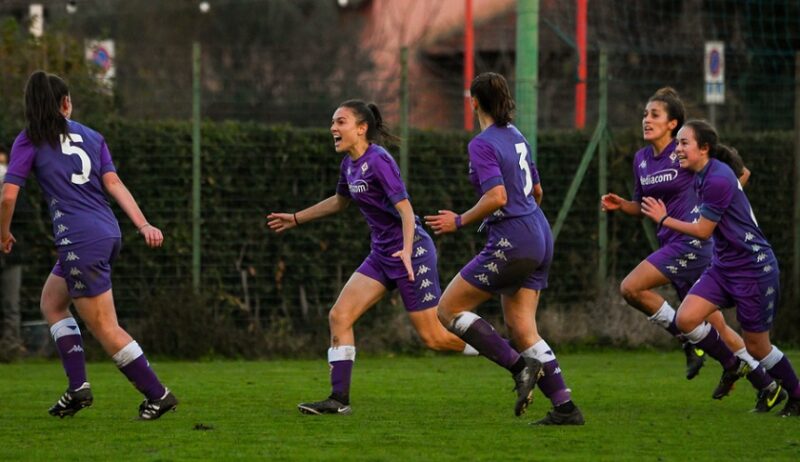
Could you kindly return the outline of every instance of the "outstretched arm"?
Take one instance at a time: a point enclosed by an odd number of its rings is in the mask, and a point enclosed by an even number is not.
[[[350,200],[339,194],[335,194],[332,196],[323,200],[312,206],[294,213],[284,213],[272,212],[267,217],[269,227],[276,232],[281,233],[297,226],[344,210],[349,204]]]
[[[638,217],[642,217],[641,205],[639,202],[627,200],[613,193],[609,193],[601,196],[601,209],[606,212],[619,210],[628,215]]]
[[[163,244],[163,235],[159,228],[150,225],[130,192],[119,177],[115,172],[107,172],[102,177],[103,186],[119,205],[136,227],[139,233],[142,234],[148,246],[152,248],[159,247]]]
[[[10,228],[20,187],[18,185],[7,183],[3,183],[2,190],[2,197],[0,200],[0,249],[4,253],[10,253],[15,239],[11,233]]]
[[[477,203],[470,209],[459,216],[455,213],[449,210],[440,210],[437,215],[425,216],[426,224],[432,228],[436,234],[449,233],[454,232],[461,226],[479,221],[506,205],[507,201],[507,194],[504,185],[500,184],[487,191],[481,197]],[[458,218],[461,223],[456,223]]]

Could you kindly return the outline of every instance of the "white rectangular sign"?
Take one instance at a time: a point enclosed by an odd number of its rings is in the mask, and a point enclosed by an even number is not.
[[[705,75],[705,102],[708,104],[723,104],[725,97],[725,84],[724,73],[725,69],[724,50],[724,43],[719,41],[710,41],[705,43],[704,73]]]

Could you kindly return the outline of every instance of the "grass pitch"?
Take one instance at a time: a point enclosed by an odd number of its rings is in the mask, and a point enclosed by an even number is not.
[[[721,371],[717,364],[709,360],[698,378],[688,382],[684,377],[682,352],[604,351],[560,354],[559,360],[574,397],[588,421],[584,427],[533,427],[527,423],[548,411],[550,403],[537,391],[533,405],[521,419],[513,417],[513,384],[508,374],[484,358],[469,358],[456,355],[416,357],[359,358],[353,371],[352,416],[305,416],[295,410],[298,402],[325,398],[329,392],[328,367],[323,357],[316,361],[210,362],[152,362],[157,372],[181,400],[178,410],[153,423],[134,420],[141,397],[109,361],[87,366],[96,402],[73,418],[58,419],[47,415],[47,409],[61,395],[66,382],[59,362],[26,362],[0,366],[0,460],[162,461],[175,460],[336,460],[471,461],[475,460],[666,461],[800,460],[800,418],[779,419],[775,413],[759,415],[749,413],[756,398],[747,380],[740,381],[731,396],[719,402],[709,398]],[[793,351],[789,358],[800,365],[800,355]]]

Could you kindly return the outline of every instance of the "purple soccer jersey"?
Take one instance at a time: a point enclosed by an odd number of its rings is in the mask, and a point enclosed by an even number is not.
[[[680,168],[679,162],[675,153],[676,141],[674,140],[658,155],[654,152],[654,148],[650,145],[639,150],[635,155],[633,165],[633,172],[635,180],[633,201],[641,203],[643,197],[651,197],[662,200],[666,206],[668,215],[682,221],[690,222],[699,216],[698,199],[693,187],[694,173],[687,169]],[[676,240],[686,240],[684,235],[666,227],[662,227],[658,233],[659,243],[663,245]]]
[[[529,215],[539,208],[531,194],[533,186],[540,183],[538,172],[531,159],[530,145],[516,127],[511,124],[502,127],[495,124],[489,127],[476,136],[469,144],[469,179],[480,197],[489,190],[501,184],[505,187],[508,199],[507,204],[485,219],[486,223],[496,222],[504,219]]]
[[[727,164],[712,158],[701,172],[696,175],[695,187],[700,200],[700,215],[717,223],[713,233],[714,241],[714,253],[712,264],[729,274],[744,277],[759,278],[777,270],[777,261],[771,247],[759,227],[749,202],[737,177]]]
[[[402,249],[403,243],[401,216],[394,206],[399,202],[409,198],[398,167],[391,155],[382,147],[372,143],[364,154],[354,161],[347,155],[342,159],[340,177],[336,193],[354,201],[365,218],[371,230],[371,247],[374,253],[384,256],[390,256],[395,252]],[[418,217],[415,217],[417,232],[421,230]]]
[[[23,130],[17,137],[12,148],[10,162],[5,181],[22,187],[32,171],[42,188],[51,216],[55,245],[60,248],[93,242],[99,239],[121,237],[118,223],[106,199],[102,183],[102,174],[116,171],[104,138],[96,131],[68,119],[69,137],[55,147],[45,143],[40,146],[34,146]]]
[[[639,150],[634,156],[633,169],[635,184],[633,200],[640,203],[643,197],[652,197],[662,200],[666,205],[668,215],[687,222],[696,220],[699,216],[699,211],[697,195],[693,187],[694,173],[687,169],[680,168],[675,152],[676,143],[674,139],[659,155],[655,155],[654,148],[650,145]],[[712,246],[710,241],[697,239],[672,230],[663,226],[658,232],[659,249],[649,255],[646,260],[652,264],[668,278],[682,300],[706,268],[711,263]]]

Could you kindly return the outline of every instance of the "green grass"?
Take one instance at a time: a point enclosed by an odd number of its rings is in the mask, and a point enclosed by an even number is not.
[[[559,359],[575,400],[587,417],[585,427],[556,428],[528,426],[528,422],[544,414],[550,405],[538,391],[533,406],[523,418],[514,418],[512,382],[507,373],[483,358],[451,356],[359,358],[354,371],[352,397],[354,412],[351,416],[303,416],[294,408],[299,401],[322,399],[328,392],[328,368],[323,358],[317,361],[211,362],[153,362],[158,373],[182,401],[177,411],[154,422],[134,421],[140,397],[109,361],[88,365],[96,403],[73,418],[55,419],[45,412],[63,390],[65,382],[60,363],[34,362],[0,365],[0,460],[96,460],[100,461],[145,460],[350,460],[459,461],[488,460],[665,461],[800,460],[800,418],[785,419],[748,413],[755,400],[748,382],[742,380],[731,396],[719,402],[709,398],[719,376],[719,366],[708,362],[698,378],[690,382],[683,378],[683,358],[680,352],[603,351],[563,354]],[[800,363],[800,354],[790,354],[796,365]],[[195,429],[199,423],[211,429]]]

